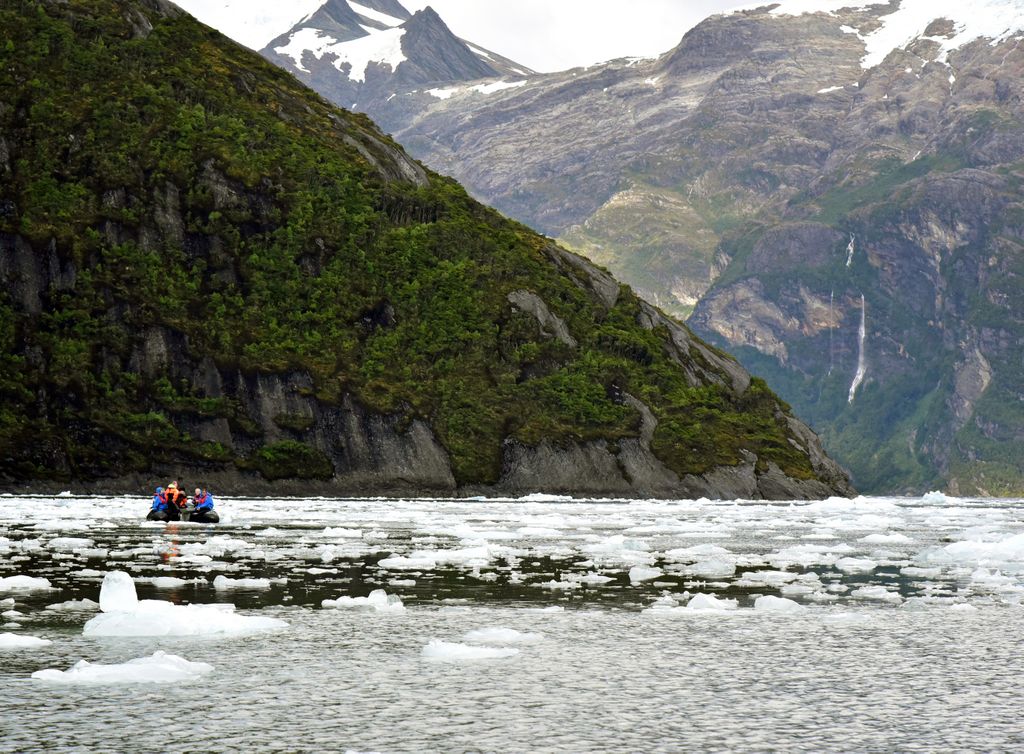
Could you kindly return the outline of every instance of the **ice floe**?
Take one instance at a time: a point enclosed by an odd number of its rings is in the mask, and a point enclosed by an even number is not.
[[[48,579],[23,575],[18,575],[7,577],[0,577],[0,592],[23,591],[49,591],[54,589]]]
[[[136,683],[182,683],[200,678],[212,672],[214,667],[206,663],[189,661],[179,656],[158,651],[148,657],[140,658],[117,664],[93,664],[83,659],[66,671],[55,669],[47,669],[34,672],[31,676],[34,680],[63,685],[78,685]]]
[[[336,599],[324,599],[321,604],[325,608],[342,608],[359,609],[377,612],[386,612],[393,613],[405,611],[404,604],[398,595],[389,595],[384,589],[375,589],[367,597],[358,597],[342,596]]]
[[[31,636],[9,633],[0,634],[0,650],[25,649],[31,649],[51,645],[52,641]]]
[[[138,600],[133,580],[125,572],[110,572],[104,579],[100,596],[101,613],[86,622],[83,632],[85,636],[161,636],[244,635],[288,627],[286,622],[270,617],[241,615],[234,612],[234,606],[229,604],[200,604],[180,605],[158,600]]]

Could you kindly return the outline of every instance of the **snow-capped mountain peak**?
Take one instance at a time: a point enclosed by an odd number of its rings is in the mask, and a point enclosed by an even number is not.
[[[1024,0],[899,0],[894,11],[875,17],[878,25],[868,31],[845,25],[840,28],[845,32],[857,35],[865,45],[865,54],[861,62],[862,68],[869,69],[878,66],[892,51],[904,49],[921,38],[938,43],[939,48],[934,61],[945,63],[950,53],[980,39],[986,39],[996,45],[1024,29]],[[796,16],[814,13],[838,15],[843,11],[864,11],[892,5],[888,0],[869,0],[865,3],[854,0],[782,0],[773,4],[760,3],[739,9],[734,13],[769,7],[772,16]],[[952,33],[929,35],[929,30],[936,22],[952,21]]]

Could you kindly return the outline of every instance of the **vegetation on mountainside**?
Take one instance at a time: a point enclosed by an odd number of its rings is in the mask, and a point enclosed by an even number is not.
[[[20,1],[0,9],[0,243],[12,259],[18,242],[29,243],[41,269],[59,268],[36,311],[22,299],[34,297],[28,272],[18,290],[0,292],[0,479],[104,477],[145,470],[160,462],[258,469],[266,478],[330,478],[331,461],[303,440],[309,417],[280,415],[273,420],[295,438],[271,443],[234,397],[210,397],[174,370],[148,375],[136,361],[154,332],[170,341],[172,357],[246,374],[309,374],[315,399],[336,406],[348,395],[374,411],[428,422],[449,453],[459,483],[490,483],[499,477],[503,439],[564,442],[637,436],[640,416],[619,399],[626,391],[648,404],[660,421],[653,444],[659,457],[677,472],[700,472],[737,461],[743,448],[799,478],[813,477],[807,457],[792,447],[773,395],[760,380],[739,400],[724,386],[691,387],[667,352],[664,328],[648,331],[637,325],[638,299],[626,288],[610,311],[553,266],[543,250],[550,241],[474,202],[451,180],[428,174],[428,186],[385,180],[354,144],[363,133],[397,151],[364,117],[335,109],[281,71],[186,16],[163,19],[140,34],[135,4],[122,0],[73,0],[69,3]],[[507,294],[521,288],[538,294],[580,342],[576,349],[544,336],[534,318],[509,306]],[[187,428],[221,417],[245,443],[197,442]]]

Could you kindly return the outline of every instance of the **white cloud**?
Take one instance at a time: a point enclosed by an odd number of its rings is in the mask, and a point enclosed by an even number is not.
[[[745,0],[566,0],[400,0],[412,12],[431,5],[457,35],[540,71],[556,71],[626,56],[656,56],[676,46],[686,31],[709,15],[743,5]],[[325,0],[176,0],[177,4],[203,22],[254,49],[259,49],[320,7]]]
[[[739,0],[534,0],[402,0],[410,12],[431,5],[458,36],[476,43],[539,71],[553,71],[588,65],[617,57],[638,56],[654,57],[674,47],[688,30],[708,16],[750,3]]]

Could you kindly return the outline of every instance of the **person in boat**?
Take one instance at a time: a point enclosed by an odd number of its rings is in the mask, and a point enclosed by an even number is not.
[[[168,506],[173,506],[176,513],[187,504],[187,497],[184,492],[179,489],[176,481],[172,481],[165,490],[165,496]]]
[[[215,523],[219,522],[219,515],[214,509],[214,502],[213,497],[206,489],[196,488],[193,497],[194,510],[191,515],[189,520],[202,523]]]
[[[161,487],[157,487],[153,499],[152,507],[147,517],[148,520],[162,521],[175,521],[180,520],[180,514],[178,506],[171,503],[168,495],[168,491]]]

